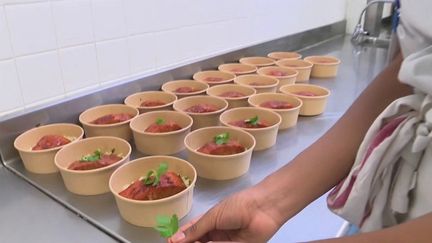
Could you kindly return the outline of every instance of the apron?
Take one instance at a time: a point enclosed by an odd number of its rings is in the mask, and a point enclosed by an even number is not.
[[[400,69],[399,78],[402,82],[411,85],[415,90],[415,94],[398,99],[388,106],[377,118],[368,131],[360,147],[349,175],[335,187],[328,195],[327,202],[330,209],[351,223],[359,227],[362,232],[372,231],[395,225],[410,219],[432,212],[432,76],[432,21],[427,20],[427,12],[432,12],[432,1],[427,0],[402,2],[401,17],[401,24],[398,28],[398,35],[400,40],[402,53],[405,57]]]

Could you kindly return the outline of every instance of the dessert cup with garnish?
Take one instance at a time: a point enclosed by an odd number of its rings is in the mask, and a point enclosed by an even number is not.
[[[95,137],[84,139],[64,147],[59,151],[55,157],[55,164],[60,171],[62,178],[67,190],[75,194],[82,195],[95,195],[109,192],[108,182],[111,175],[119,166],[128,161],[132,150],[130,145],[126,140],[115,137]]]
[[[134,140],[137,150],[148,155],[166,155],[178,153],[184,149],[184,144],[183,142],[186,135],[190,132],[193,121],[191,117],[183,112],[171,111],[154,111],[152,112],[144,113],[133,119],[130,125],[133,132]]]
[[[137,159],[125,164],[116,170],[112,175],[109,181],[109,186],[114,197],[121,216],[124,220],[134,225],[145,227],[152,227],[156,226],[156,218],[160,215],[171,215],[175,214],[181,219],[191,210],[193,198],[193,192],[197,177],[196,170],[191,164],[184,160],[175,157],[167,156],[150,156]]]
[[[239,107],[241,108],[236,108],[225,111],[220,117],[221,124],[227,126],[236,128],[240,128],[245,131],[249,133],[254,137],[256,141],[256,145],[253,151],[257,151],[267,149],[271,147],[276,143],[279,126],[282,120],[281,116],[277,113],[273,111],[267,109],[252,107]]]
[[[238,128],[226,127],[208,127],[196,130],[188,134],[185,139],[185,144],[187,151],[187,156],[188,160],[197,170],[198,176],[209,179],[218,180],[225,180],[237,178],[247,173],[250,164],[252,153],[256,143],[254,137],[250,134]]]

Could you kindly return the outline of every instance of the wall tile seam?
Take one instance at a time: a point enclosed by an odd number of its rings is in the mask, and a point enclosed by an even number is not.
[[[3,11],[4,11],[4,16],[6,23],[5,25],[8,33],[10,42],[10,46],[12,53],[13,57],[7,60],[12,60],[15,72],[18,82],[20,97],[21,103],[24,108],[25,108],[25,105],[23,91],[21,78],[18,72],[18,68],[16,60],[16,58],[14,58],[15,54],[15,50],[13,45],[12,44],[11,35],[11,31],[9,26],[7,22],[7,17],[6,10],[5,6],[1,6]]]
[[[57,28],[56,22],[55,22],[53,5],[52,1],[49,1],[50,7],[51,18],[54,26],[55,38],[57,47],[56,49],[56,53],[58,65],[60,73],[60,79],[62,80],[58,80],[61,82],[63,90],[63,95],[67,94],[66,93],[64,71],[64,69],[61,64],[60,52],[59,37],[58,38],[59,34]]]
[[[11,2],[7,1],[7,2],[0,3],[0,6],[7,6],[18,5],[22,5],[35,4],[47,2],[52,2],[49,0],[30,0],[26,1],[22,1],[16,2],[9,1]]]

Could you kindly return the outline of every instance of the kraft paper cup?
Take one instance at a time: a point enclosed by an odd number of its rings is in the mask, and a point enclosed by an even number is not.
[[[305,60],[312,63],[313,65],[311,73],[311,77],[318,78],[328,78],[335,77],[337,74],[339,65],[341,62],[338,58],[330,56],[310,56],[303,59]]]
[[[140,113],[136,108],[122,104],[110,104],[108,105],[104,105],[98,106],[88,109],[79,115],[79,121],[83,126],[85,133],[86,137],[105,136],[112,136],[124,139],[129,141],[132,137],[132,133],[129,126],[129,122]],[[133,115],[131,119],[119,123],[102,125],[103,124],[92,124],[93,121],[105,115],[112,114],[117,114],[119,113],[127,113]]]
[[[213,86],[207,90],[207,94],[211,96],[218,97],[225,99],[228,103],[228,109],[234,108],[237,107],[243,107],[248,106],[248,104],[247,99],[252,95],[256,93],[256,91],[254,88],[247,86],[243,86],[236,84],[226,84],[224,85]],[[226,92],[232,92],[230,91],[239,92],[245,95],[241,97],[223,97],[220,95]]]
[[[302,101],[297,97],[285,94],[277,93],[260,93],[262,94],[257,94],[250,97],[248,101],[251,106],[266,109],[271,110],[277,113],[282,117],[282,121],[279,127],[279,130],[287,129],[296,125],[297,123],[298,117],[300,110],[301,105],[302,107]],[[294,107],[287,109],[272,109],[259,106],[266,101],[284,101],[290,103]]]
[[[188,134],[185,139],[185,144],[187,151],[188,161],[197,169],[198,176],[209,179],[218,180],[226,180],[236,178],[242,176],[248,171],[253,150],[255,146],[255,140],[253,136],[241,129],[228,127],[210,127],[199,129]],[[244,152],[231,155],[211,155],[202,153],[197,151],[202,146],[211,141],[217,135],[225,132],[229,132],[231,138],[238,140],[246,149]]]
[[[217,126],[219,123],[219,116],[222,112],[226,110],[228,106],[228,102],[222,98],[210,96],[190,96],[192,97],[187,97],[179,100],[175,102],[173,106],[175,110],[181,112],[186,113],[193,118],[193,124],[191,130],[195,130],[199,128],[207,127],[212,126]],[[202,113],[198,113],[186,112],[185,110],[192,106],[200,104],[210,104],[214,105],[219,109],[213,112]]]
[[[256,93],[272,93],[277,92],[277,88],[279,84],[279,80],[275,78],[271,77],[268,77],[260,75],[243,75],[235,78],[234,81],[237,84],[254,88],[256,91]]]
[[[266,122],[269,127],[259,128],[239,128],[241,129],[249,133],[254,137],[256,141],[256,145],[253,151],[257,151],[267,149],[271,147],[276,143],[279,126],[282,120],[281,116],[277,113],[267,109],[258,108],[254,107],[243,107],[239,108],[236,108],[226,111],[220,116],[220,120],[223,125],[231,127],[238,128],[238,127],[229,123],[241,120],[246,120],[258,116],[259,120]]]
[[[271,58],[265,57],[260,57],[256,56],[258,57],[245,57],[240,59],[239,62],[243,64],[251,65],[255,66],[259,68],[260,67],[270,66],[275,65],[275,61]]]
[[[303,60],[282,59],[276,62],[277,66],[294,69],[298,71],[299,73],[296,79],[296,82],[302,82],[307,81],[309,80],[313,64],[307,61]]]
[[[294,84],[298,75],[299,72],[293,69],[280,67],[261,67],[263,68],[259,68],[257,72],[258,74],[263,76],[277,78],[279,81],[278,88],[279,88],[284,85],[289,84]],[[286,75],[280,76],[275,76],[270,73],[275,71],[278,71],[286,73]]]
[[[302,56],[302,55],[296,52],[272,52],[267,55],[267,56],[273,59],[278,60],[285,59],[296,60],[301,58]]]
[[[128,161],[132,150],[130,145],[126,140],[114,137],[95,137],[91,138],[87,138],[66,146],[59,151],[55,157],[55,164],[60,171],[64,183],[68,191],[80,195],[97,195],[109,192],[109,187],[108,183],[111,175],[114,171],[124,163]],[[105,167],[91,170],[72,170],[67,168],[75,161],[80,160],[83,156],[94,153],[98,148],[103,152],[115,149],[115,153],[123,155],[123,159],[115,163]]]
[[[193,192],[197,178],[197,174],[195,168],[191,164],[184,160],[175,157],[167,156],[149,156],[131,161],[118,168],[112,175],[109,181],[109,187],[114,196],[119,211],[122,218],[129,223],[137,226],[146,227],[156,227],[156,217],[159,215],[171,215],[176,214],[180,219],[187,215],[191,209],[193,198]],[[149,200],[145,201],[129,199],[118,194],[127,187],[131,183],[146,175],[151,170],[157,169],[162,162],[168,164],[168,171],[175,172],[183,176],[187,176],[191,182],[189,186],[184,190],[176,194],[169,197],[156,200]]]
[[[142,114],[131,121],[130,126],[133,132],[134,140],[137,150],[148,155],[166,155],[178,153],[184,149],[184,144],[183,142],[185,137],[190,131],[193,121],[191,117],[185,113],[174,111],[155,111]],[[176,131],[161,133],[153,133],[144,131],[151,125],[154,124],[157,119],[163,119],[166,123],[171,121],[177,123],[182,129]]]
[[[64,123],[57,123],[33,128],[25,132],[17,137],[14,142],[14,146],[18,151],[24,165],[25,169],[33,173],[41,174],[45,174],[59,172],[54,162],[54,158],[57,152],[66,145],[48,149],[33,151],[32,149],[44,135],[59,135],[75,139],[69,144],[78,142],[83,137],[84,133],[83,129],[79,125]]]
[[[225,72],[231,73],[237,75],[239,75],[252,74],[256,72],[257,68],[256,66],[252,65],[237,63],[226,63],[228,64],[223,64],[218,66],[218,70]]]
[[[299,98],[303,101],[303,105],[300,110],[300,115],[305,116],[311,116],[318,115],[324,112],[330,92],[329,90],[323,87],[315,85],[307,84],[296,84],[292,85],[285,85],[279,90],[283,93],[292,95]],[[313,92],[317,96],[307,96],[296,94],[296,92],[300,92],[302,91]]]
[[[177,95],[178,99],[189,96],[204,94],[209,87],[210,86],[206,83],[193,80],[174,80],[166,83],[162,85],[161,89],[165,92],[171,93]],[[188,87],[189,87],[193,89],[195,91],[186,93],[182,92],[176,92],[177,88]]]
[[[127,97],[124,102],[127,105],[135,108],[139,110],[140,114],[151,111],[162,110],[172,110],[172,104],[177,100],[177,96],[174,94],[161,91],[143,91],[145,92],[141,92],[133,94]],[[165,103],[164,105],[154,106],[149,107],[141,106],[142,102],[147,101],[156,101],[154,100],[159,101]]]
[[[235,77],[235,75],[231,73],[213,70],[208,70],[210,71],[201,71],[194,74],[193,77],[194,80],[206,83],[210,86],[224,84],[228,83],[232,83]],[[214,81],[208,80],[208,78],[219,78],[222,80]]]

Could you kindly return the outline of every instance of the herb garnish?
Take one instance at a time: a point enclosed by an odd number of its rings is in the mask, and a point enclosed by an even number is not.
[[[164,119],[160,118],[157,118],[156,120],[156,124],[159,125],[163,125],[165,123]]]
[[[155,229],[159,232],[162,237],[166,238],[170,237],[176,233],[178,231],[179,227],[179,222],[178,218],[176,214],[175,214],[170,217],[168,216],[162,216],[158,215],[156,219],[157,222],[157,226],[153,229]]]
[[[158,166],[160,167],[156,170],[152,170],[148,172],[146,176],[143,180],[143,182],[145,185],[149,185],[156,186],[158,185],[160,181],[160,177],[167,172],[168,166],[166,163],[162,163]]]
[[[259,118],[260,117],[256,116],[245,120],[245,123],[252,124],[250,125],[257,126],[259,122]]]
[[[227,132],[223,133],[222,133],[215,136],[214,139],[215,143],[218,145],[226,144],[229,140],[229,133]]]
[[[93,162],[97,161],[101,159],[102,154],[100,149],[95,150],[92,154],[91,154],[83,156],[80,160],[80,162]]]

